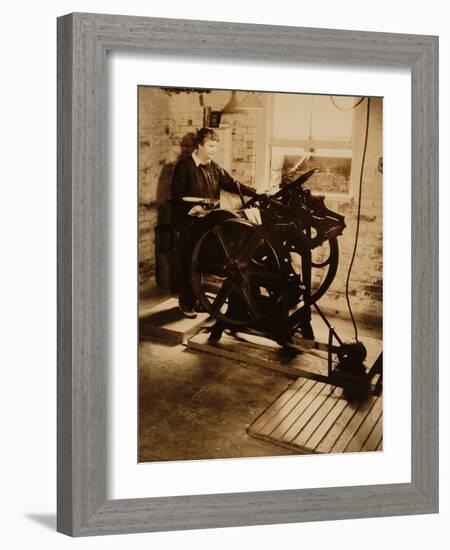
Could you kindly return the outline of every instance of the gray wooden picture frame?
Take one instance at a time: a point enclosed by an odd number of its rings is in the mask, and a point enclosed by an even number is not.
[[[434,513],[438,511],[438,37],[427,36],[198,21],[75,13],[58,18],[58,433],[57,530],[75,536],[314,521],[323,520]],[[108,191],[106,148],[106,53],[110,50],[134,50],[140,53],[224,57],[299,63],[353,64],[410,68],[412,76],[412,231],[411,240],[412,258],[412,416],[411,483],[116,500],[107,500],[106,397],[108,354]]]

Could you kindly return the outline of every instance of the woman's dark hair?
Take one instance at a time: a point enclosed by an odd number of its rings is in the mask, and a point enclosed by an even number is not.
[[[204,140],[207,139],[214,141],[219,141],[219,135],[212,129],[207,127],[203,127],[197,131],[196,138],[196,145],[202,145],[204,144]]]

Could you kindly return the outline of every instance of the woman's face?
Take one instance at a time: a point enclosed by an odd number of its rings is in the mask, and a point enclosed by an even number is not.
[[[205,139],[202,145],[200,143],[198,146],[198,151],[200,158],[204,161],[214,158],[217,152],[218,142],[213,140]]]

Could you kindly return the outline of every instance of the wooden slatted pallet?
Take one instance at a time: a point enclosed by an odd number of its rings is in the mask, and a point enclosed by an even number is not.
[[[187,340],[187,344],[189,348],[264,368],[274,370],[295,378],[301,377],[314,378],[323,382],[329,381],[328,376],[327,353],[322,351],[312,355],[307,352],[301,353],[297,356],[284,356],[279,345],[266,338],[238,332],[233,335],[224,332],[219,342],[210,342],[209,337],[209,332],[202,331]],[[367,357],[366,364],[372,366],[382,351],[382,341],[373,338],[365,337],[364,342],[367,348]],[[379,374],[372,379],[372,385],[379,379]],[[317,357],[320,353],[321,358]]]
[[[188,340],[187,345],[191,349],[208,353],[255,366],[277,371],[292,377],[306,376],[316,374],[327,375],[326,354],[322,360],[304,353],[301,357],[283,356],[277,344],[265,338],[239,333],[233,336],[225,332],[218,342],[209,342],[209,333],[202,331]]]
[[[361,402],[350,402],[344,399],[342,388],[305,378],[299,378],[248,427],[247,432],[250,436],[292,449],[302,453],[329,453],[366,452],[382,450],[382,397],[370,396]]]

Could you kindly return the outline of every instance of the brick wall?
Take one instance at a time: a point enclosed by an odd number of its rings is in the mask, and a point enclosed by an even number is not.
[[[140,87],[139,92],[140,115],[139,120],[139,270],[140,292],[142,296],[157,285],[167,288],[171,285],[168,258],[169,247],[167,226],[169,222],[167,200],[170,196],[170,188],[174,166],[179,159],[193,151],[195,132],[203,126],[203,101],[214,110],[221,110],[230,98],[230,92],[222,91],[214,91],[204,95],[194,92],[167,93],[158,88]],[[233,138],[231,166],[231,173],[235,179],[247,184],[254,185],[255,179],[255,163],[256,115],[244,112],[222,116],[221,125],[227,125],[232,128]],[[237,92],[238,101],[242,94]]]
[[[156,284],[155,245],[155,229],[158,224],[160,196],[164,189],[165,168],[170,149],[169,137],[173,123],[169,117],[169,103],[167,94],[156,88],[142,87],[139,90],[139,277],[141,293],[153,288]]]
[[[180,157],[193,150],[193,138],[197,129],[203,126],[203,103],[211,106],[212,110],[221,110],[226,104],[230,96],[230,92],[222,91],[212,91],[201,98],[200,94],[183,92],[177,94],[173,93],[169,101],[169,110],[173,123],[172,131],[170,136],[173,152]],[[231,166],[231,175],[243,183],[253,185],[255,180],[256,146],[256,114],[248,112],[223,114],[221,120],[221,126],[228,126],[232,128],[233,140]],[[237,101],[241,100],[242,93],[236,92]]]
[[[244,113],[228,114],[223,115],[221,123],[232,127],[233,142],[232,149],[232,160],[231,175],[240,182],[255,187],[256,185],[255,179],[256,165],[256,114],[248,112],[242,112]]]
[[[368,140],[363,178],[360,225],[357,251],[353,265],[349,286],[352,309],[357,316],[381,319],[382,311],[382,175],[379,171],[379,159],[382,155],[382,99],[372,97],[371,102]],[[344,215],[347,226],[342,237],[339,237],[340,261],[337,275],[330,289],[319,302],[324,308],[347,316],[348,312],[345,296],[345,284],[354,244],[356,228],[358,200],[358,189],[359,181],[354,181],[355,188],[353,198],[348,201],[326,199],[326,203],[329,208]],[[354,176],[359,174],[360,158],[354,158],[352,170]],[[361,112],[363,121],[362,128],[365,126],[364,113]],[[362,134],[360,146],[362,153]]]
[[[170,195],[170,185],[174,166],[178,159],[192,151],[196,129],[203,125],[203,101],[214,110],[221,110],[229,98],[230,92],[212,92],[201,97],[198,93],[185,92],[168,94],[160,89],[147,87],[140,90],[139,163],[139,257],[140,291],[144,293],[157,285],[168,287],[169,269],[167,257],[164,253],[169,248],[167,226],[169,221],[166,200]],[[382,100],[372,98],[368,142],[363,179],[359,243],[350,281],[350,296],[353,309],[357,316],[382,318],[382,175],[378,170],[379,159],[382,155]],[[320,302],[324,309],[348,316],[345,294],[345,281],[353,248],[356,226],[358,199],[358,181],[354,182],[354,194],[351,200],[326,200],[326,206],[345,215],[347,227],[343,236],[339,238],[340,254],[340,263],[337,275],[330,289]],[[255,186],[256,144],[257,118],[253,112],[222,115],[221,125],[231,126],[233,130],[231,173],[238,181]],[[354,176],[361,162],[356,153],[352,169]],[[158,249],[161,253],[156,261],[156,236],[158,236]],[[364,113],[359,113],[362,117],[364,129]]]

